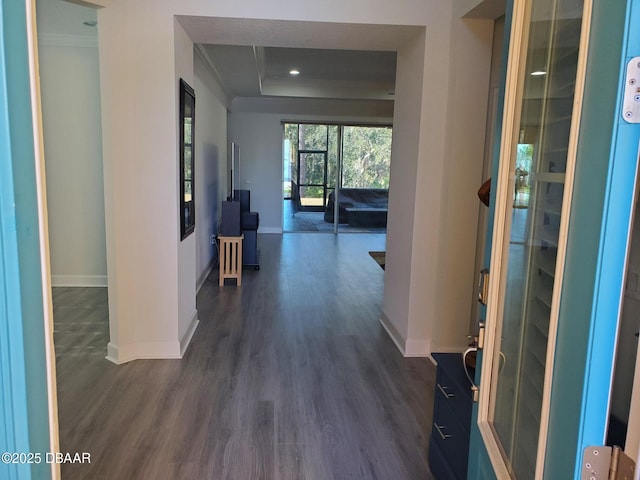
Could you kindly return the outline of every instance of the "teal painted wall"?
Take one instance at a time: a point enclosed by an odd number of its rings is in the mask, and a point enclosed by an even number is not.
[[[39,452],[43,455],[50,450],[47,396],[44,320],[37,202],[35,161],[30,96],[25,2],[14,0],[2,0],[0,14],[0,299],[0,368],[2,423],[0,430],[0,452]],[[50,466],[43,462],[34,465],[0,463],[0,479],[50,479]]]

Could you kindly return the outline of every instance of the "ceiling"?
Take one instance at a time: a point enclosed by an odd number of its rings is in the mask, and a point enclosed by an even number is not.
[[[231,97],[288,97],[375,100],[393,100],[396,68],[396,52],[278,47],[203,44],[201,50],[218,76],[218,80]],[[294,76],[289,73],[293,68],[300,73]]]
[[[180,22],[194,42],[195,47],[208,64],[230,100],[237,98],[313,98],[347,100],[374,100],[386,103],[394,100],[396,67],[396,52],[411,38],[423,31],[421,27],[385,25],[347,24],[320,22],[178,16]],[[97,28],[86,24],[97,21],[95,9],[77,4],[78,0],[37,0],[38,32],[87,36],[97,36]],[[294,67],[301,73],[295,78],[288,73]]]
[[[400,51],[417,36],[424,35],[424,27],[415,26],[381,25],[279,20],[186,16],[177,16],[176,18],[215,72],[223,88],[231,98],[246,97],[264,97],[315,98],[392,103],[394,98],[396,69],[396,52]],[[288,72],[294,67],[301,74],[293,78]]]

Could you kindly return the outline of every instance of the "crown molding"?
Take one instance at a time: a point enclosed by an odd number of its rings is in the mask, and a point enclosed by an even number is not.
[[[227,87],[218,70],[206,51],[202,44],[194,44],[194,51],[196,55],[202,62],[209,73],[217,84],[224,97],[224,104],[228,109],[232,101],[232,98]]]

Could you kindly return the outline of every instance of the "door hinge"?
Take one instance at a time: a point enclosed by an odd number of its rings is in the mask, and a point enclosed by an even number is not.
[[[480,271],[478,286],[478,301],[483,305],[487,304],[489,284],[489,270],[485,268]]]
[[[621,448],[616,446],[612,447],[602,446],[590,446],[585,448],[583,458],[581,480],[633,480],[635,472],[635,462],[623,452]]]
[[[467,337],[469,341],[469,347],[474,350],[480,350],[484,348],[485,334],[485,324],[482,320],[478,324],[478,335],[476,336],[469,335]]]
[[[473,403],[478,403],[479,399],[479,390],[478,386],[474,385],[473,384],[471,388],[472,392],[472,397]]]
[[[622,114],[625,121],[629,123],[640,123],[640,57],[635,57],[630,60],[627,65],[627,70],[625,80],[625,88],[624,92]]]
[[[478,336],[476,341],[477,345],[477,348],[480,350],[484,348],[485,334],[485,323],[483,322],[479,322],[479,327]]]

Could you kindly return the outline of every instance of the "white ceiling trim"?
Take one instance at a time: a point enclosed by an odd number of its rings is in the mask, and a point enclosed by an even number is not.
[[[316,98],[351,99],[374,100],[394,100],[393,90],[395,85],[379,82],[358,82],[355,86],[352,82],[319,80],[308,80],[301,84],[296,82],[295,79],[281,79],[274,81],[268,79],[264,81],[262,91],[263,95],[280,96],[288,96]]]
[[[264,47],[258,46],[253,46],[253,50],[255,63],[256,66],[260,92],[264,95],[263,86],[263,77],[264,79],[266,69],[265,64],[265,54]]]
[[[231,104],[232,96],[229,91],[223,79],[218,70],[214,64],[211,60],[208,54],[202,45],[198,44],[194,44],[194,52],[200,59],[203,63],[205,67],[209,72],[217,83],[224,94],[226,102],[225,101],[227,108]]]
[[[251,19],[191,16],[177,16],[178,20],[194,43],[250,46],[257,45],[279,47],[388,51],[398,51],[406,43],[425,30],[425,26],[405,26],[298,21]]]

